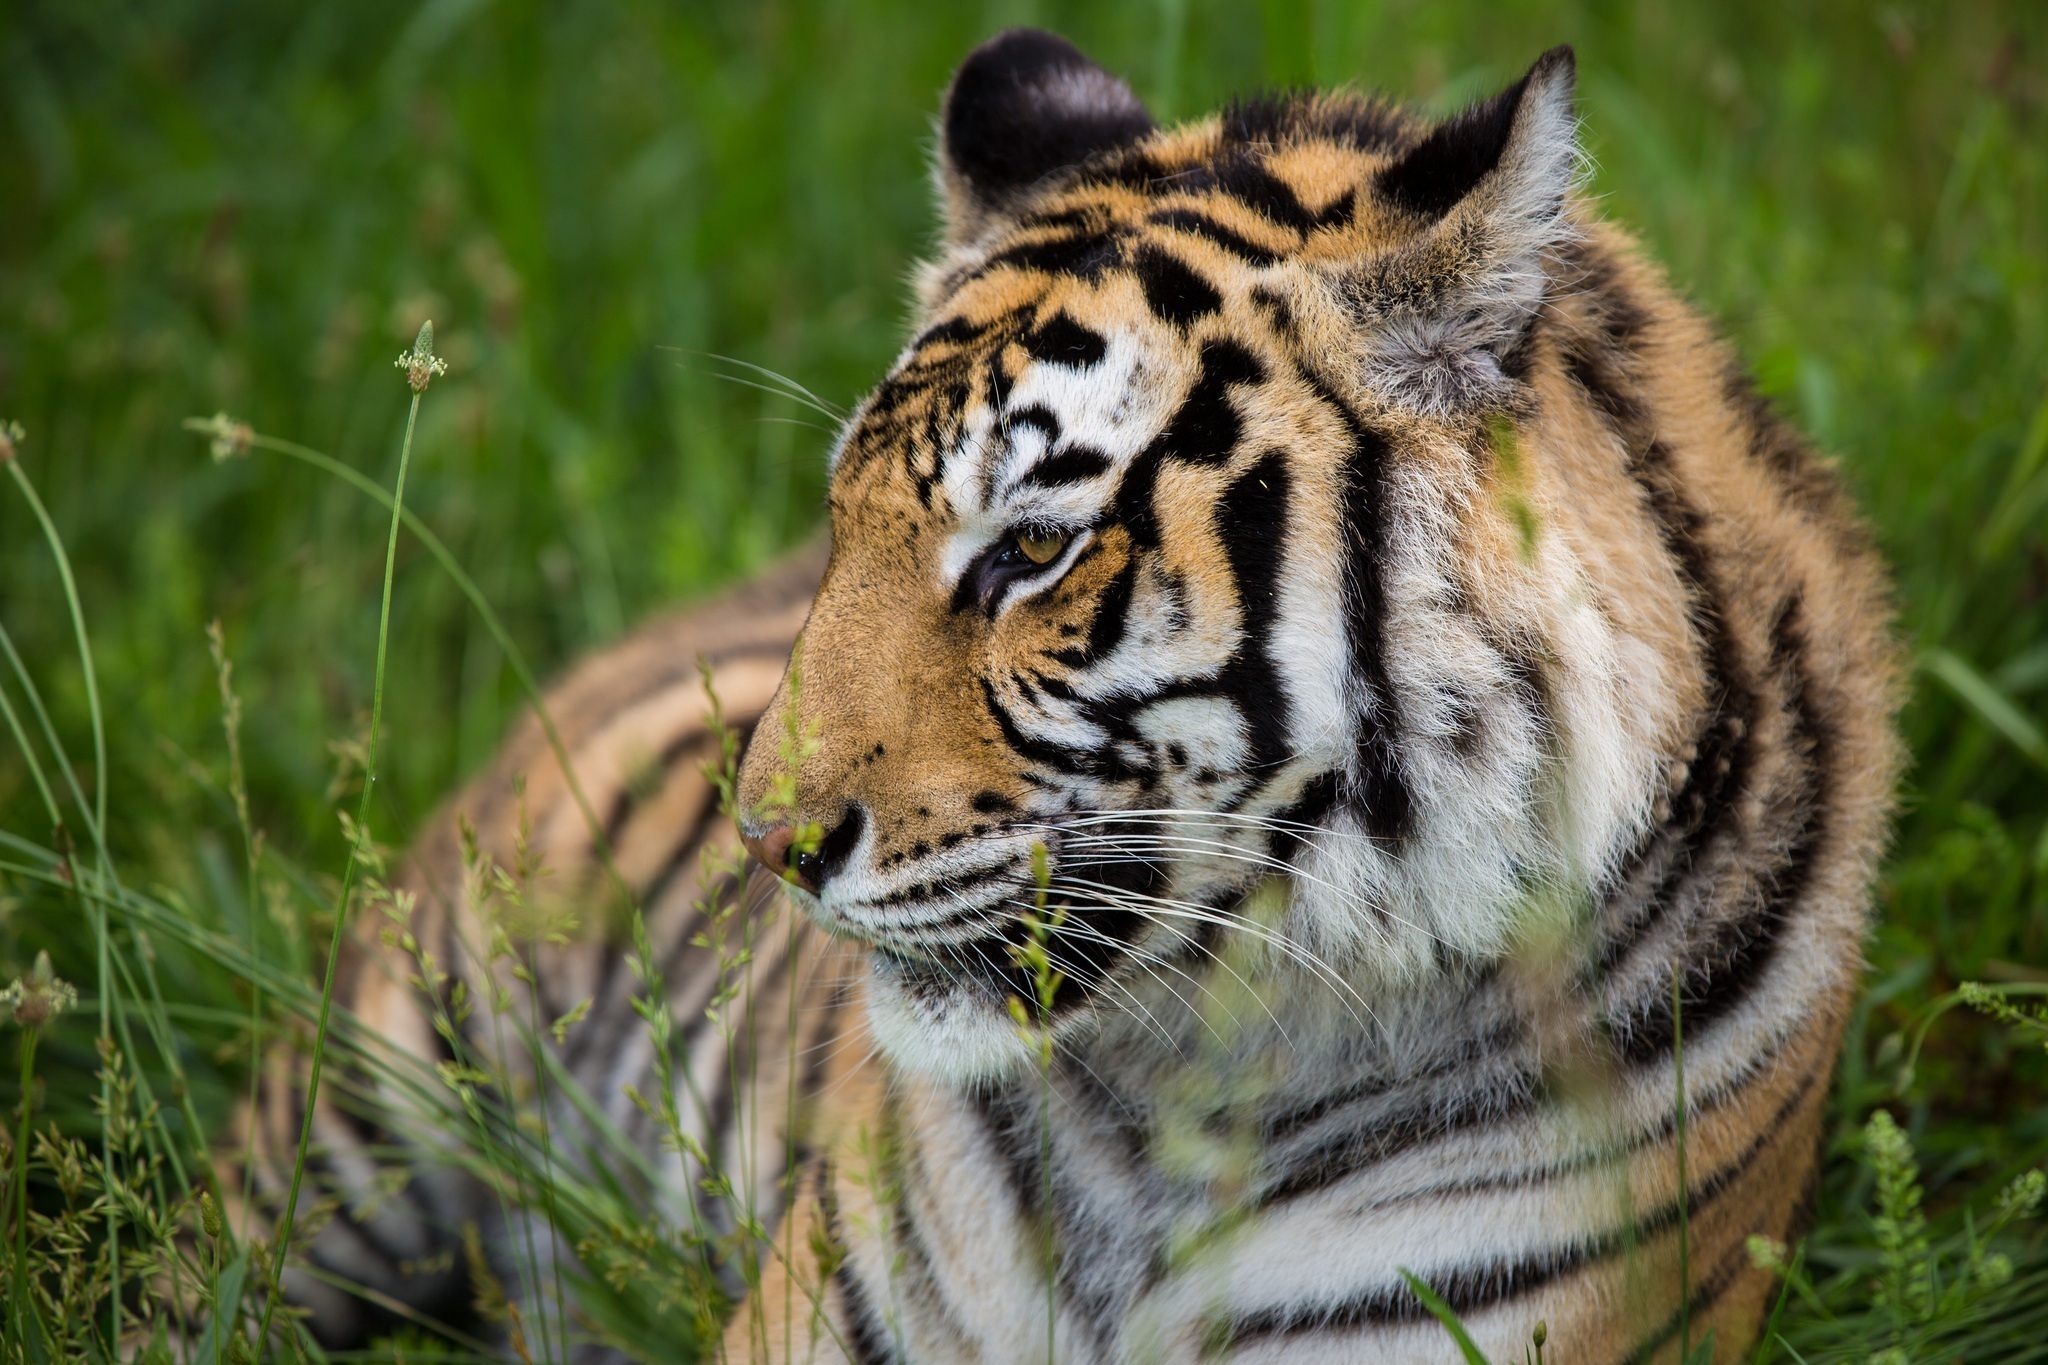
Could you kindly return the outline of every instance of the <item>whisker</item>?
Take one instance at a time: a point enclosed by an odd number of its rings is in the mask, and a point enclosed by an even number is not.
[[[1195,902],[1179,901],[1146,893],[1131,892],[1121,888],[1076,878],[1056,876],[1055,881],[1084,888],[1124,907],[1143,910],[1166,917],[1184,919],[1245,933],[1275,948],[1357,1003],[1370,1016],[1378,1020],[1369,1003],[1327,962],[1290,937],[1250,919]]]
[[[1148,1007],[1126,986],[1105,974],[1100,983],[1120,991],[1141,1018],[1140,1022],[1152,1030],[1167,1047],[1183,1060],[1187,1060],[1184,1053],[1167,1029],[1159,1023]],[[1070,921],[1061,925],[1046,924],[1047,935],[1073,933],[1075,937],[1088,937],[1120,949],[1133,947],[1111,939],[1097,930],[1076,925]],[[1049,944],[1047,954],[1049,962],[1065,975],[1074,976],[1073,963],[1062,967]],[[1198,1014],[1170,984],[1161,980],[1160,984],[1183,1006]],[[1150,955],[1133,950],[1131,956],[1150,972],[1146,959]],[[1163,959],[1155,959],[1163,966],[1172,966]]]
[[[1083,808],[1063,814],[1052,821],[1019,823],[1019,828],[1042,828],[1050,830],[1106,824],[1174,821],[1216,824],[1304,835],[1327,835],[1342,839],[1378,843],[1385,841],[1364,831],[1347,830],[1252,812],[1191,808],[1153,807],[1128,810],[1094,809]]]
[[[823,433],[829,436],[836,435],[836,430],[821,424],[794,418],[771,416],[761,416],[751,419],[758,424],[785,424],[803,427]]]
[[[1172,850],[1206,851],[1220,857],[1257,866],[1325,888],[1340,896],[1346,894],[1342,888],[1324,878],[1305,872],[1290,862],[1227,843],[1166,835],[1134,834],[1126,836],[1104,835],[1070,836],[1067,842],[1088,847],[1124,848],[1138,841],[1149,841],[1151,847]],[[1428,932],[1417,926],[1409,925],[1421,932]]]
[[[738,376],[720,375],[715,371],[708,372],[732,382],[744,384],[802,402],[838,422],[844,422],[849,415],[846,410],[824,399],[798,381],[773,369],[735,357],[702,350],[664,345],[656,348],[678,354],[695,356],[746,369],[775,382],[779,387],[772,387],[746,380]]]
[[[1176,848],[1206,852],[1219,858],[1259,867],[1324,888],[1340,897],[1350,898],[1351,893],[1326,879],[1306,873],[1292,864],[1227,844],[1183,839],[1178,841],[1167,835],[1135,834],[1121,837],[1104,835],[1070,836],[1066,842],[1091,848],[1108,848],[1127,852],[1131,855],[1121,861],[1155,867],[1156,863],[1139,855],[1133,845],[1171,851]],[[1447,942],[1436,931],[1409,918],[1385,904],[1374,904],[1375,912],[1411,931],[1443,945]],[[1117,865],[1109,860],[1093,857],[1091,864],[1101,866]]]
[[[1176,989],[1153,970],[1154,964],[1178,975],[1231,1014],[1232,1022],[1237,1022],[1236,1013],[1209,985],[1169,959],[1136,944],[1114,939],[1091,926],[1069,920],[1058,926],[1050,926],[1054,932],[1077,934],[1119,949],[1136,961],[1191,1014],[1201,1019],[1216,1041],[1227,1050],[1229,1041]],[[1232,976],[1250,997],[1258,1001],[1281,1036],[1291,1048],[1296,1046],[1262,994],[1227,962],[1210,954],[1210,960]]]

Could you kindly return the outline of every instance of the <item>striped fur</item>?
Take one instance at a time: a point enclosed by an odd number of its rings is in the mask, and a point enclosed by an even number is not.
[[[576,669],[550,691],[546,702],[623,879],[643,911],[677,1025],[677,1106],[687,1130],[726,1172],[748,1173],[752,1211],[774,1224],[783,1205],[788,1095],[815,1092],[864,1055],[848,1037],[848,966],[798,920],[771,920],[739,978],[739,1007],[753,1023],[734,1058],[704,1009],[720,982],[716,959],[692,941],[705,932],[704,903],[718,897],[760,910],[774,884],[758,871],[745,887],[719,868],[738,865],[738,846],[705,770],[720,754],[698,661],[707,663],[728,723],[744,738],[776,687],[821,570],[823,546],[812,546],[724,599],[655,621]],[[655,1125],[624,1091],[658,1095],[647,1031],[637,1012],[623,916],[586,821],[538,724],[528,717],[482,775],[433,820],[399,872],[397,889],[416,898],[410,926],[416,942],[479,1003],[464,1032],[475,1050],[524,1087],[534,1072],[517,1027],[530,1014],[551,1022],[588,1000],[588,1012],[553,1052],[617,1129],[658,1163],[662,1178],[646,1195],[677,1228],[691,1225],[687,1202],[706,1172],[661,1149]],[[478,1140],[459,1114],[414,1114],[420,1099],[367,1072],[328,1071],[315,1124],[313,1160],[316,1235],[286,1271],[286,1288],[328,1347],[352,1347],[405,1325],[404,1310],[490,1336],[494,1325],[474,1321],[477,1288],[463,1243],[464,1224],[475,1225],[492,1271],[536,1325],[529,1234],[546,1249],[545,1220],[507,1225],[506,1205],[442,1160],[409,1161],[396,1190],[389,1183],[393,1145],[433,1142],[432,1125],[453,1122],[457,1142]],[[337,999],[395,1053],[436,1064],[453,1059],[418,989],[419,959],[393,938],[388,920],[372,912],[359,921],[337,972]],[[495,866],[515,869],[523,836],[550,906],[575,908],[581,929],[539,954],[537,1006],[504,962],[485,968],[490,934],[459,831],[466,822]],[[253,1164],[259,1208],[281,1211],[303,1111],[304,1074],[281,1052],[263,1087]],[[557,1150],[572,1153],[591,1122],[556,1095],[549,1117]],[[731,1228],[732,1211],[709,1199],[698,1210],[713,1233]],[[493,1014],[491,981],[511,993],[509,1018]]]
[[[1893,657],[1881,571],[1831,471],[1770,413],[1709,327],[1579,194],[1570,53],[1551,53],[1504,94],[1440,125],[1352,95],[1274,99],[1159,131],[1125,88],[1054,37],[1019,31],[977,50],[949,92],[940,161],[950,234],[920,283],[924,324],[834,451],[831,548],[791,677],[776,691],[743,660],[779,661],[801,608],[753,622],[759,651],[720,666],[729,706],[809,745],[753,745],[742,771],[743,832],[837,945],[830,971],[783,977],[819,1020],[794,1045],[864,1062],[830,1083],[780,1260],[726,1343],[734,1358],[1011,1361],[1064,1361],[1445,1359],[1447,1343],[1398,1272],[1428,1279],[1497,1358],[1514,1358],[1540,1318],[1560,1360],[1675,1359],[1681,1314],[1731,1361],[1754,1335],[1768,1281],[1742,1253],[1749,1234],[1786,1235],[1802,1214],[1896,770]],[[587,665],[559,694],[628,873],[660,926],[688,922],[662,869],[714,832],[681,754],[701,744],[701,695],[662,627]],[[551,864],[588,876],[591,849],[531,733],[462,802],[484,829],[503,828],[515,771]],[[619,1024],[570,1060],[606,1098],[646,1063],[621,1047],[616,958],[591,939],[543,973],[559,1001],[593,995]],[[357,1008],[403,1021],[405,992],[356,973]],[[1053,985],[1030,1023],[1056,1042],[1043,1070],[1009,1005]],[[1055,984],[1019,966],[1041,898]],[[626,801],[633,744],[663,763],[653,797]],[[1683,1028],[1687,1188],[1679,1189],[1675,1066]],[[670,990],[686,1018],[698,966],[679,956]],[[421,847],[420,868],[448,867],[445,829]],[[821,1287],[809,1247],[845,1252]]]

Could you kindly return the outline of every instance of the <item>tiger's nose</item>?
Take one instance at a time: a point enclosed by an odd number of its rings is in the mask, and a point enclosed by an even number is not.
[[[816,852],[799,852],[792,858],[791,850],[796,838],[795,825],[785,822],[770,827],[758,834],[742,833],[742,842],[754,859],[774,874],[791,880],[804,889],[815,894],[822,881],[822,860]]]

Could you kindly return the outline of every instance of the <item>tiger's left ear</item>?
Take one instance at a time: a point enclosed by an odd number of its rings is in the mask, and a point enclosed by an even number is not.
[[[1059,36],[1042,30],[1014,29],[996,35],[969,54],[955,73],[944,101],[938,161],[949,239],[956,243],[976,237],[991,219],[1012,209],[1044,178],[1098,153],[1134,143],[1154,129],[1148,111],[1127,86]]]
[[[1575,57],[1568,46],[1545,53],[1518,83],[1438,125],[1374,179],[1378,197],[1421,226],[1415,236],[1387,254],[1343,268],[1336,278],[1340,295],[1363,329],[1365,383],[1393,406],[1440,417],[1497,406],[1513,392],[1504,368],[1544,302],[1547,286],[1546,262],[1576,231],[1565,205],[1582,167],[1574,107]]]

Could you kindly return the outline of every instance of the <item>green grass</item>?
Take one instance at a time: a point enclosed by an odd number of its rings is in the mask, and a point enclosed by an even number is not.
[[[843,405],[879,376],[904,332],[906,271],[933,232],[925,176],[932,111],[953,61],[1001,23],[1060,27],[1173,116],[1259,85],[1359,81],[1446,107],[1508,78],[1555,41],[1576,43],[1597,191],[1739,343],[1768,392],[1841,459],[1897,572],[1901,628],[1922,668],[1904,719],[1915,760],[1834,1111],[1829,1174],[1786,1335],[1812,1361],[1852,1338],[1868,1298],[1878,1180],[1862,1157],[1868,1114],[1887,1105],[1917,1148],[1937,1252],[2018,1172],[2048,1156],[2048,1055],[2007,1023],[1959,1009],[1934,1022],[1903,1090],[1898,1035],[1963,980],[2048,981],[2048,10],[2034,3],[1486,3],[889,4],[535,6],[518,2],[30,4],[0,18],[0,415],[25,427],[18,457],[67,545],[104,705],[105,782],[65,584],[26,499],[0,479],[0,623],[34,679],[129,896],[115,906],[132,1060],[163,1110],[165,1187],[246,1085],[248,988],[174,922],[256,947],[268,999],[304,1009],[349,846],[338,825],[335,742],[360,741],[372,701],[387,510],[323,472],[264,453],[216,463],[180,419],[219,410],[326,451],[389,489],[406,414],[390,362],[430,315],[451,369],[422,407],[406,501],[501,612],[506,638],[545,671],[652,610],[747,572],[816,524],[826,437],[805,408],[721,378],[709,352],[773,368]],[[498,637],[416,539],[398,540],[374,834],[394,845],[491,750],[525,695]],[[26,973],[39,950],[87,997],[39,1040],[40,1117],[100,1148],[98,901],[48,879],[0,873],[0,983]],[[235,667],[250,823],[280,857],[264,880],[248,877],[205,625],[219,617]],[[30,764],[0,735],[0,825],[15,865],[56,839]],[[2043,1351],[2048,1254],[2022,1230],[2002,1328],[2017,1350]],[[0,675],[59,804],[70,798],[18,677],[0,660]],[[98,864],[90,828],[66,816],[79,865]],[[133,923],[152,924],[153,957],[131,952]]]

